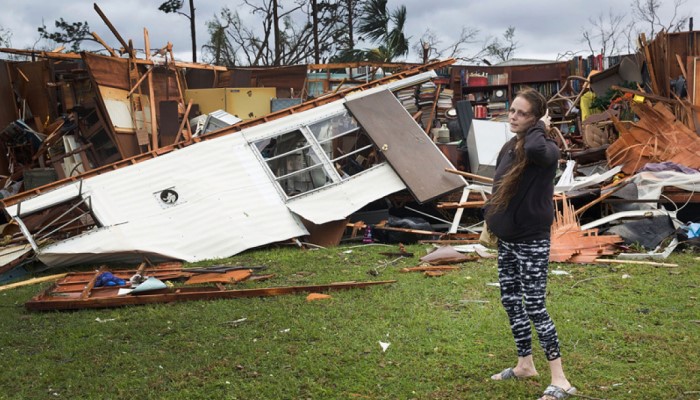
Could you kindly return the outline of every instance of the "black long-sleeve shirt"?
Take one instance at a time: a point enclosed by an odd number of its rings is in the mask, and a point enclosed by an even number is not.
[[[526,157],[528,161],[517,186],[516,191],[506,208],[487,214],[486,222],[490,230],[499,238],[508,242],[519,242],[549,238],[551,234],[551,227],[554,217],[553,195],[554,183],[560,152],[556,143],[545,136],[545,126],[541,120],[526,132],[524,147]],[[494,193],[498,190],[503,176],[512,168],[515,161],[515,148],[517,137],[514,137],[503,146],[497,159],[494,181]]]

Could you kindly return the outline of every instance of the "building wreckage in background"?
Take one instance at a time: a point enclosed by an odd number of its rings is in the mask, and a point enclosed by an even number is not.
[[[206,104],[215,92],[195,92],[218,88],[216,105],[225,108],[230,95],[240,95],[219,88],[277,86],[275,97],[282,98],[304,92],[307,67],[229,70],[207,65],[137,59],[129,51],[129,58],[50,53],[44,61],[1,64],[8,74],[0,74],[0,93],[8,104],[19,104],[10,111],[3,109],[0,119],[8,128],[2,132],[2,173],[11,184],[24,174],[24,191],[14,194],[8,183],[3,204],[12,221],[2,232],[6,239],[0,261],[0,272],[7,272],[31,254],[49,266],[103,261],[180,260],[190,261],[226,257],[257,246],[298,238],[320,244],[338,243],[350,216],[371,202],[407,190],[410,199],[421,204],[459,195],[459,189],[465,188],[459,203],[437,203],[437,209],[456,209],[447,238],[456,238],[464,209],[481,205],[491,191],[488,185],[468,184],[459,174],[445,173],[445,169],[489,171],[495,162],[495,153],[509,136],[506,122],[474,120],[470,107],[456,106],[469,163],[461,162],[429,135],[431,126],[419,126],[422,117],[405,108],[399,92],[438,79],[433,70],[451,65],[453,59],[417,67],[350,89],[334,92],[279,111],[241,108],[235,113],[244,120],[227,127],[225,112],[210,131],[199,131],[188,125],[198,106],[213,115],[216,107]],[[557,186],[558,196],[586,202],[575,210],[564,200],[553,233],[553,261],[594,262],[599,256],[620,253],[619,242],[639,242],[634,236],[647,227],[627,226],[631,219],[664,218],[663,230],[645,244],[652,251],[679,227],[675,212],[664,211],[660,203],[697,202],[695,191],[700,160],[698,111],[700,103],[697,31],[679,36],[694,44],[676,53],[689,90],[683,98],[670,91],[673,69],[659,61],[678,49],[678,36],[661,34],[637,56],[639,83],[652,89],[646,92],[616,87],[624,80],[619,65],[588,78],[572,77],[550,101],[551,109],[560,109],[561,122],[577,127],[557,135],[565,157],[570,160]],[[621,109],[596,113],[580,121],[577,116],[591,87],[600,92],[612,87],[625,94],[628,119],[620,115]],[[583,212],[603,203],[609,208],[605,218],[580,225]],[[45,170],[56,171],[59,181],[36,187],[30,183]],[[612,223],[619,238],[598,234],[598,227]],[[688,168],[679,173],[643,171],[668,168]],[[438,100],[436,95],[429,114],[432,121]],[[242,93],[253,99],[253,87]],[[576,79],[582,86],[570,85]]]
[[[347,216],[368,203],[407,188],[418,202],[425,202],[463,187],[466,183],[461,177],[443,172],[452,165],[400,104],[392,92],[430,80],[437,75],[429,70],[446,62],[418,68],[353,89],[341,92],[201,136],[182,146],[175,145],[86,172],[3,200],[6,210],[40,261],[51,266],[101,261],[168,260],[174,259],[190,261],[226,257],[254,247],[309,235],[311,231],[344,230]],[[422,164],[411,162],[420,156]]]

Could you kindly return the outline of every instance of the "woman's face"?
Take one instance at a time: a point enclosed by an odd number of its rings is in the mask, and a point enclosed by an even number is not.
[[[509,116],[510,130],[516,134],[523,134],[537,122],[532,112],[532,106],[528,101],[520,97],[515,97],[509,110]]]

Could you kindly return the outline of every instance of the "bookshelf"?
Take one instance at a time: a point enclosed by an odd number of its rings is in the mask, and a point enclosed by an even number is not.
[[[524,65],[490,66],[453,66],[451,73],[452,80],[451,85],[454,95],[454,101],[469,100],[473,104],[474,118],[489,119],[502,117],[507,118],[507,110],[512,99],[519,90],[529,86],[539,91],[548,99],[555,95],[568,76],[569,63],[565,62]]]

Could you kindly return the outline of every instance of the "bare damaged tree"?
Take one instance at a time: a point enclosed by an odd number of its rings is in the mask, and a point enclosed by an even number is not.
[[[10,48],[11,46],[11,40],[12,34],[10,30],[0,26],[0,47],[5,47]]]
[[[462,27],[459,37],[452,43],[443,47],[440,38],[429,28],[425,31],[418,42],[414,44],[413,49],[416,53],[420,54],[424,53],[424,62],[431,59],[454,58],[468,62],[473,61],[473,57],[463,55],[466,46],[475,42],[479,31],[478,29]]]
[[[225,8],[208,23],[210,40],[203,48],[211,62],[231,66],[243,64],[249,66],[274,65],[290,65],[315,61],[317,50],[320,59],[329,57],[347,46],[349,29],[347,23],[349,4],[354,6],[361,0],[353,0],[349,3],[345,0],[333,1],[317,1],[314,8],[311,2],[296,0],[292,7],[286,10],[280,6],[278,11],[279,27],[279,40],[274,40],[275,21],[274,14],[274,0],[265,0],[256,4],[247,0],[243,3],[251,9],[251,13],[260,16],[259,23],[254,29],[243,24],[238,13]],[[318,36],[318,51],[315,45],[314,34]],[[317,26],[314,30],[314,13]]]
[[[518,47],[518,43],[514,41],[515,33],[515,27],[509,26],[503,34],[504,43],[501,43],[500,38],[494,38],[487,42],[487,44],[484,49],[485,55],[488,57],[492,57],[501,62],[507,61],[514,55],[515,51]]]
[[[686,3],[686,0],[674,0],[674,5],[672,17],[665,25],[659,16],[659,12],[663,4],[663,0],[633,0],[631,4],[634,19],[647,25],[649,30],[646,32],[652,40],[656,33],[662,30],[669,32],[677,32],[683,29],[689,19],[689,15],[679,15],[679,11],[682,5]]]
[[[608,14],[604,15],[602,12],[595,18],[591,17],[588,20],[591,25],[588,29],[582,29],[583,42],[586,42],[592,54],[594,55],[599,52],[603,57],[620,54],[619,45],[620,39],[623,34],[624,22],[624,15],[620,14],[615,14],[612,9],[609,9]]]
[[[183,7],[183,0],[167,0],[159,6],[159,10],[168,13],[177,13],[189,19],[190,24],[190,28],[192,51],[192,61],[197,62],[196,26],[195,19],[195,13],[194,0],[189,0],[189,14],[184,13],[181,11]]]

